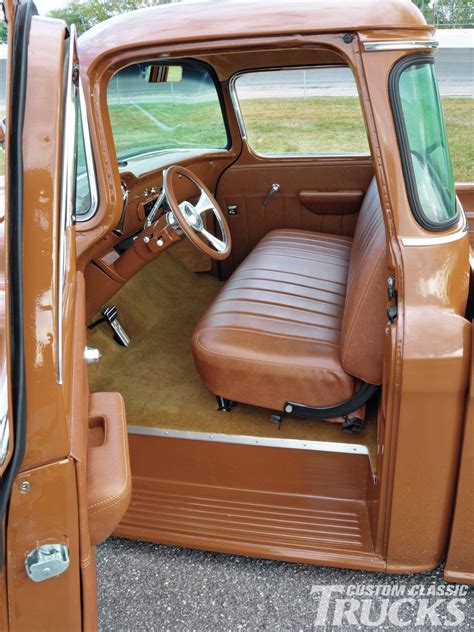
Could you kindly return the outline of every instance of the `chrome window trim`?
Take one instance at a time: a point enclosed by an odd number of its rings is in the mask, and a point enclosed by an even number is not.
[[[284,439],[243,435],[235,435],[220,433],[212,433],[147,427],[143,426],[128,425],[128,433],[136,435],[203,441],[232,444],[279,448],[307,450],[314,451],[344,453],[368,455],[369,454],[367,446],[356,444],[342,443],[319,441],[308,441],[296,439]]]
[[[295,158],[293,159],[324,158],[349,158],[358,157],[371,158],[370,149],[368,153],[329,153],[301,154],[262,154],[250,145],[239,100],[237,93],[236,84],[237,80],[242,76],[249,74],[290,70],[311,70],[325,68],[348,68],[352,73],[360,102],[363,119],[362,101],[360,98],[359,89],[350,65],[341,63],[342,64],[323,64],[295,66],[288,66],[246,69],[233,74],[229,81],[229,89],[231,100],[237,120],[242,140],[246,142],[249,148],[257,157],[274,159]],[[367,137],[367,143],[369,147],[368,137]]]
[[[409,40],[403,41],[397,40],[399,41],[382,41],[366,42],[363,44],[365,52],[390,51],[398,51],[420,49],[437,49],[439,45],[439,42],[435,40],[422,40],[418,41],[414,40]]]
[[[74,24],[70,28],[66,78],[66,87],[62,165],[58,244],[58,273],[57,306],[57,374],[58,384],[63,384],[63,322],[64,300],[64,288],[66,276],[66,269],[67,255],[66,257],[67,228],[73,225],[74,219],[76,168],[76,133],[77,121],[76,99],[77,91],[73,83],[75,43],[76,33]]]
[[[84,222],[90,220],[97,212],[99,199],[97,178],[94,158],[90,134],[90,130],[82,81],[79,79],[79,106],[81,118],[82,134],[84,141],[84,145],[86,164],[86,170],[89,182],[90,195],[91,203],[88,212],[79,216],[75,213],[77,222]]]

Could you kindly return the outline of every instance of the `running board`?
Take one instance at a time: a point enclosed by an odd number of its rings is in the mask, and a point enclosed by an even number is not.
[[[129,434],[132,480],[132,499],[127,513],[115,531],[115,535],[134,539],[225,553],[360,569],[384,570],[384,560],[375,552],[372,533],[375,528],[376,503],[370,502],[377,494],[365,448],[363,453],[354,452],[354,444],[329,447],[322,442],[310,442],[196,433],[131,426]],[[311,444],[317,444],[318,450],[312,449]]]

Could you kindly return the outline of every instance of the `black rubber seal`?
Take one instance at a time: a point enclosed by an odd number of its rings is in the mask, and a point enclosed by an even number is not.
[[[23,306],[23,248],[22,243],[23,229],[23,134],[26,97],[29,35],[32,17],[38,13],[32,0],[24,4],[20,4],[16,10],[14,27],[13,42],[11,84],[11,99],[8,111],[9,133],[9,167],[8,228],[9,304],[11,363],[9,380],[11,385],[11,409],[9,413],[13,422],[14,434],[14,442],[12,458],[0,481],[0,516],[2,524],[8,508],[8,503],[14,481],[25,454],[27,410],[25,368]],[[5,548],[3,540],[0,537],[0,568],[4,565]]]
[[[372,385],[364,381],[358,391],[350,398],[336,405],[325,407],[313,407],[303,404],[291,402],[286,402],[283,413],[295,416],[302,417],[309,419],[322,421],[339,417],[344,417],[355,411],[362,406],[367,403],[370,398],[377,392],[379,385]],[[289,408],[291,405],[291,411]]]
[[[408,66],[426,64],[434,64],[434,58],[432,54],[426,53],[419,53],[405,57],[394,66],[390,73],[389,80],[389,93],[392,111],[394,119],[407,193],[412,213],[419,224],[424,228],[430,231],[443,231],[457,224],[460,214],[458,205],[454,202],[456,211],[453,218],[440,222],[434,222],[425,215],[420,201],[416,184],[416,179],[413,167],[408,136],[403,113],[399,89],[399,81],[402,73]]]

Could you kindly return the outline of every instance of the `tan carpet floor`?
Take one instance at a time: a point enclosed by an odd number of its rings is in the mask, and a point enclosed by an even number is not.
[[[270,411],[240,404],[229,413],[218,412],[215,397],[205,389],[194,366],[190,343],[193,329],[204,310],[218,292],[222,284],[209,274],[191,272],[179,261],[166,253],[138,273],[109,303],[118,306],[120,319],[131,338],[131,345],[125,349],[113,341],[109,326],[103,323],[88,333],[88,345],[99,348],[102,354],[101,363],[90,368],[91,391],[119,391],[124,396],[129,424],[192,431],[363,444],[368,446],[373,463],[376,449],[376,422],[371,414],[360,433],[347,434],[343,432],[339,424],[286,418],[280,426],[270,421]]]

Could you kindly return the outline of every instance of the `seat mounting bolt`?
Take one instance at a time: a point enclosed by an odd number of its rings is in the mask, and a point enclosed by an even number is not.
[[[293,407],[289,404],[285,406],[285,412],[289,414],[291,414],[293,411]]]

